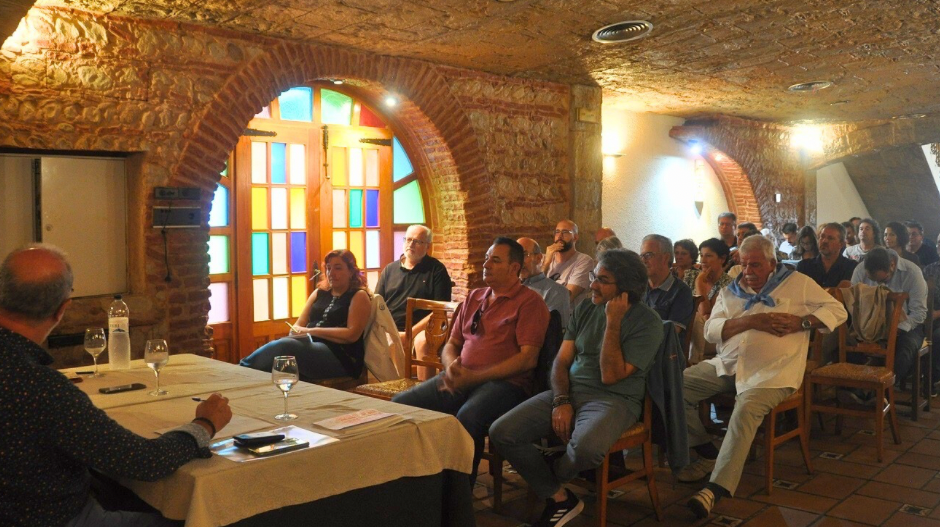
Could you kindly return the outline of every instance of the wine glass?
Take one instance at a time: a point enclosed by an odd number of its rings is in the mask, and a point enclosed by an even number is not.
[[[156,378],[156,389],[148,394],[152,396],[160,396],[165,395],[169,392],[160,389],[160,370],[167,364],[169,356],[167,344],[164,339],[152,339],[147,341],[145,349],[144,360],[147,365],[154,371]]]
[[[85,330],[84,347],[87,352],[92,355],[95,367],[93,377],[100,377],[104,375],[99,372],[97,361],[97,357],[103,352],[107,344],[104,328],[89,328]]]
[[[286,421],[295,419],[299,416],[295,414],[288,413],[288,400],[289,392],[299,379],[299,372],[297,362],[295,356],[279,356],[274,359],[272,371],[272,382],[284,393],[284,413],[274,416],[275,420]]]

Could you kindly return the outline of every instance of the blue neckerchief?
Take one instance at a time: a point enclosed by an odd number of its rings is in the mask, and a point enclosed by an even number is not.
[[[772,273],[759,293],[755,294],[745,292],[740,284],[743,279],[743,273],[728,285],[727,289],[738,298],[745,299],[746,303],[744,308],[745,312],[758,303],[762,303],[770,307],[775,307],[775,303],[770,294],[781,282],[794,271],[779,263],[776,270]]]

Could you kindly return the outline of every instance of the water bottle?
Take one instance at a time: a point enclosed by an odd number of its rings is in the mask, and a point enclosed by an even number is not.
[[[111,370],[121,370],[130,368],[129,310],[121,295],[115,295],[114,300],[110,306],[108,311],[109,339],[109,364]]]

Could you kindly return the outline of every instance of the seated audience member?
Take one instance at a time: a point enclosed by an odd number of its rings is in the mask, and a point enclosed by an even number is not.
[[[853,217],[848,220],[855,228],[855,232],[858,233],[862,218],[858,217]]]
[[[588,274],[594,266],[594,261],[589,255],[576,251],[576,245],[578,238],[578,226],[570,220],[561,220],[556,226],[553,239],[554,243],[546,248],[545,260],[542,265],[542,271],[551,279],[565,286],[569,291],[572,309],[588,295],[589,280]]]
[[[850,246],[855,245],[858,243],[855,226],[853,223],[847,221],[841,223],[846,233],[845,240],[846,246]]]
[[[595,233],[595,243],[597,244],[595,250],[595,258],[605,251],[611,249],[622,248],[622,243],[611,228],[607,227],[603,227]]]
[[[738,226],[736,237],[737,241],[736,247],[732,249],[729,254],[729,261],[726,266],[726,270],[731,278],[734,278],[740,271],[738,248],[746,237],[755,235],[759,235],[760,232],[753,223],[747,222]]]
[[[923,228],[922,224],[914,220],[903,222],[908,232],[909,240],[907,248],[910,252],[916,254],[922,266],[926,266],[940,260],[936,248],[925,242]]]
[[[495,420],[531,395],[533,374],[548,327],[550,314],[545,302],[536,292],[522,285],[518,277],[524,261],[524,249],[512,239],[499,237],[487,251],[483,267],[483,280],[487,287],[472,290],[454,314],[451,336],[442,351],[441,360],[445,369],[437,376],[393,397],[394,402],[455,415],[473,439],[475,447],[471,480],[475,481],[478,466],[488,429]]]
[[[692,239],[683,239],[675,242],[673,250],[674,252],[674,263],[671,270],[672,274],[681,281],[685,277],[685,272],[696,267],[699,255],[698,248]]]
[[[797,247],[791,253],[791,259],[796,260],[807,260],[815,258],[819,254],[816,233],[811,226],[805,226],[798,232],[798,238],[799,242]]]
[[[779,245],[779,251],[786,255],[789,259],[789,256],[798,245],[798,226],[794,223],[788,222],[783,225],[781,230],[785,240]]]
[[[646,388],[646,378],[663,337],[662,324],[656,313],[641,302],[647,281],[645,269],[635,252],[620,249],[604,252],[593,274],[591,301],[580,304],[569,322],[564,341],[552,368],[551,389],[524,402],[496,421],[490,429],[490,440],[526,481],[534,493],[547,502],[542,516],[532,527],[563,526],[582,511],[583,503],[563,485],[583,471],[598,467],[603,461],[613,443],[630,427],[640,419]],[[541,438],[558,438],[565,446],[563,451],[548,463],[534,443]]]
[[[736,226],[737,218],[735,214],[731,212],[724,212],[718,215],[718,229],[719,235],[718,239],[724,243],[729,249],[729,250],[735,247],[737,243],[736,234]]]
[[[797,265],[796,270],[808,276],[822,288],[837,287],[841,281],[851,281],[854,270],[858,262],[846,258],[842,255],[845,245],[845,227],[838,223],[826,223],[820,227],[818,239],[818,256],[814,258],[801,260]]]
[[[271,371],[275,357],[285,355],[296,356],[301,380],[312,382],[323,379],[348,376],[360,377],[364,363],[364,347],[363,334],[371,312],[371,302],[363,273],[359,270],[354,254],[344,249],[331,251],[324,259],[325,272],[318,286],[309,297],[289,336],[268,343],[240,361],[240,365],[263,371]]]
[[[898,335],[896,340],[894,370],[897,384],[903,382],[912,370],[916,355],[923,341],[922,325],[927,314],[926,300],[927,296],[927,287],[922,271],[913,263],[900,257],[894,250],[877,247],[869,252],[853,273],[852,284],[863,283],[874,286],[884,285],[894,292],[904,292],[909,295],[904,307],[907,318],[898,324]]]
[[[690,360],[697,363],[706,353],[710,351],[704,338],[704,323],[710,315],[719,291],[730,283],[733,279],[723,270],[730,254],[726,244],[715,238],[711,238],[701,243],[699,249],[702,269],[692,269],[686,272],[683,282],[692,289],[694,297],[703,297],[694,316],[692,331],[692,350]]]
[[[893,221],[886,224],[884,232],[884,239],[885,247],[898,253],[900,257],[912,262],[919,267],[922,267],[919,257],[915,254],[907,250],[907,245],[909,241],[909,237],[907,229],[904,225],[898,222]]]
[[[681,335],[690,327],[693,314],[693,299],[691,289],[683,282],[675,278],[670,271],[673,245],[670,239],[662,235],[652,234],[643,238],[640,256],[646,268],[648,277],[648,288],[643,298],[643,302],[657,312],[662,320],[672,321]]]
[[[519,276],[523,284],[538,293],[546,302],[549,311],[558,311],[562,321],[562,327],[566,326],[571,313],[570,298],[568,290],[560,284],[547,278],[541,271],[543,255],[539,244],[531,238],[520,238],[516,241],[522,246],[525,258]]]
[[[858,244],[846,248],[843,252],[844,256],[855,261],[860,261],[870,250],[882,244],[880,238],[881,232],[878,224],[874,219],[866,218],[860,221],[856,230],[859,242]]]
[[[406,230],[403,247],[403,253],[399,259],[388,264],[380,274],[374,292],[383,298],[404,339],[407,297],[441,301],[451,301],[452,283],[446,268],[440,261],[428,254],[432,239],[432,231],[423,225],[412,225]],[[426,325],[429,312],[419,310],[414,313],[415,327],[413,334],[420,333]]]
[[[0,470],[0,524],[7,526],[48,526],[59,525],[96,527],[106,525],[163,526],[176,524],[155,513],[104,510],[89,493],[90,468],[116,478],[153,481],[166,477],[191,460],[211,457],[208,447],[213,435],[228,423],[232,415],[227,398],[214,394],[195,408],[195,420],[153,439],[146,439],[122,427],[100,409],[64,375],[49,367],[54,360],[41,346],[51,332],[61,321],[71,301],[73,274],[64,254],[51,245],[33,245],[9,253],[0,268],[0,405],[7,416],[5,425],[0,430],[0,450],[4,455]]]
[[[932,320],[932,332],[933,342],[940,342],[940,261],[928,265],[924,268],[923,273],[926,280],[933,279],[935,287],[934,292],[933,305],[928,307],[928,311],[926,315]],[[940,387],[940,352],[936,353],[932,353],[932,375],[933,385],[931,388],[931,396],[936,396]]]
[[[831,331],[847,319],[847,313],[841,304],[807,277],[776,262],[773,243],[760,235],[747,238],[741,247],[744,270],[741,276],[719,293],[718,300],[705,329],[707,341],[718,345],[718,356],[685,369],[683,386],[690,443],[701,458],[678,473],[677,479],[684,482],[698,481],[711,474],[709,482],[687,503],[698,518],[706,518],[720,498],[734,495],[756,431],[766,414],[800,387],[803,379],[811,329],[824,326]],[[719,393],[736,393],[736,402],[720,449],[716,448],[699,418],[698,410],[699,402]],[[747,367],[738,370],[738,357],[746,357]]]

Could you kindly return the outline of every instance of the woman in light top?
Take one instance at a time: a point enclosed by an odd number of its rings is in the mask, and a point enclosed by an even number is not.
[[[291,355],[296,357],[301,380],[310,382],[322,379],[348,376],[357,378],[361,375],[364,362],[364,345],[363,336],[371,311],[371,301],[364,275],[358,267],[355,257],[349,250],[333,250],[324,259],[325,272],[317,287],[309,297],[304,308],[288,336],[266,344],[241,361],[240,365],[264,371],[270,371],[276,356]]]
[[[706,342],[704,338],[704,323],[709,317],[720,290],[731,282],[731,277],[724,271],[730,252],[726,244],[717,238],[711,238],[699,244],[699,252],[702,269],[689,269],[684,276],[684,282],[692,288],[694,297],[702,297],[694,316],[692,332],[692,347],[689,358],[691,363],[697,363],[707,356],[714,355],[716,351],[715,346]]]
[[[819,254],[817,236],[815,230],[810,226],[805,226],[799,231],[797,247],[791,252],[791,259],[796,260],[815,258]]]
[[[918,267],[922,267],[919,256],[907,250],[906,248],[909,241],[909,234],[907,229],[903,224],[893,221],[886,224],[884,232],[884,241],[887,248],[896,251],[900,257],[915,263]]]
[[[679,279],[684,279],[685,272],[689,270],[697,267],[697,263],[699,256],[699,251],[694,242],[690,239],[682,239],[674,243],[674,263],[672,267],[672,272],[675,277]]]

